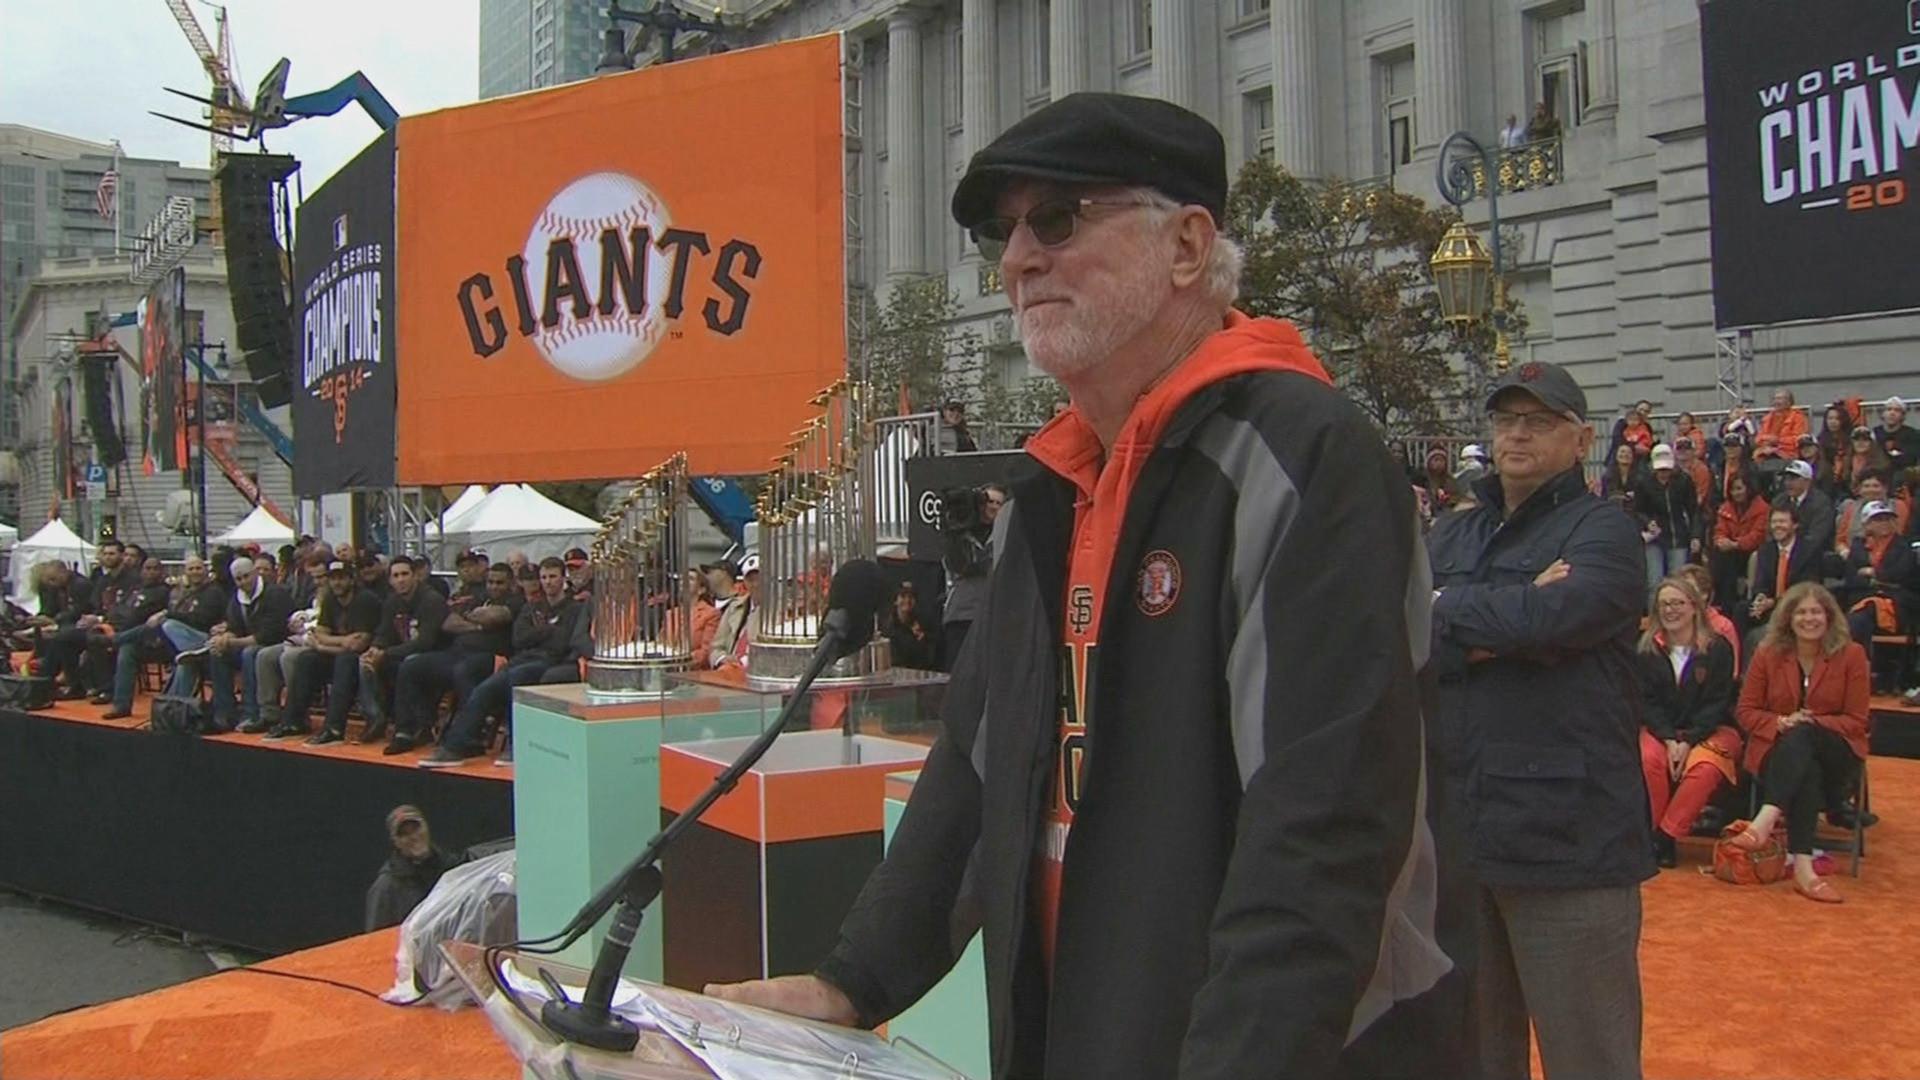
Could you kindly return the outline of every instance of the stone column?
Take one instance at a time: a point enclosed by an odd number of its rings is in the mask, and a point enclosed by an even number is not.
[[[1195,68],[1196,42],[1193,27],[1192,0],[1152,0],[1151,25],[1153,39],[1152,63],[1156,76],[1159,95],[1166,100],[1191,109],[1195,106]]]
[[[1049,11],[1049,74],[1051,98],[1056,101],[1072,93],[1088,89],[1089,80],[1088,31],[1085,7],[1088,0],[1051,0]]]
[[[1318,85],[1315,69],[1315,0],[1271,0],[1270,25],[1273,72],[1274,153],[1277,163],[1299,177],[1318,177],[1320,172],[1318,141]]]
[[[886,179],[888,196],[887,245],[887,271],[889,276],[914,274],[924,270],[924,230],[920,212],[924,181],[921,135],[924,129],[922,92],[921,27],[918,13],[902,7],[888,16],[887,123]]]
[[[1435,147],[1452,133],[1465,127],[1468,121],[1465,84],[1466,53],[1464,0],[1418,0],[1415,27],[1416,101],[1416,146]]]
[[[1588,79],[1589,116],[1598,117],[1616,115],[1619,103],[1619,80],[1617,68],[1617,40],[1615,0],[1591,0],[1588,8],[1591,38]]]
[[[997,41],[995,0],[962,0],[962,63],[961,84],[964,149],[968,158],[991,142],[998,133],[996,94],[999,81],[995,60]]]

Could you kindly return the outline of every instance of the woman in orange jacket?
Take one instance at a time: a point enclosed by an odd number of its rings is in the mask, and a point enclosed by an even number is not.
[[[1742,598],[1737,581],[1745,573],[1752,555],[1766,539],[1769,507],[1765,500],[1756,496],[1751,475],[1741,470],[1728,476],[1725,498],[1718,509],[1709,549],[1709,564],[1713,575],[1714,599],[1722,608],[1735,607]]]
[[[1843,898],[1814,872],[1812,852],[1818,816],[1823,807],[1844,805],[1867,752],[1870,676],[1866,651],[1851,640],[1846,621],[1833,595],[1817,583],[1805,582],[1790,588],[1775,607],[1766,638],[1752,659],[1739,699],[1737,718],[1747,735],[1746,768],[1760,779],[1763,805],[1747,828],[1730,842],[1751,850],[1762,845],[1785,816],[1796,891],[1819,902],[1838,903]]]

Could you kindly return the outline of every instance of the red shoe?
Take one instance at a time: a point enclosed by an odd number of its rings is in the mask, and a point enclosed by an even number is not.
[[[1833,904],[1844,903],[1844,898],[1824,879],[1816,877],[1811,885],[1804,884],[1796,876],[1794,884],[1795,891],[1806,898],[1820,903]]]

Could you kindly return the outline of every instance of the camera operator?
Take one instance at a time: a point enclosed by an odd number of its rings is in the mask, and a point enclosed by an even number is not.
[[[942,528],[945,544],[943,562],[947,575],[946,599],[943,610],[941,671],[952,671],[970,627],[984,603],[992,557],[991,538],[993,523],[1007,500],[1006,490],[997,483],[945,493],[942,500]]]

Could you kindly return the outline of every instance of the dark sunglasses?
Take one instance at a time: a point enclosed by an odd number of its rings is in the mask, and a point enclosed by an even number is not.
[[[983,257],[994,264],[1000,261],[1013,234],[1022,222],[1027,225],[1037,242],[1046,247],[1062,245],[1073,236],[1077,220],[1093,207],[1128,208],[1148,205],[1136,200],[1100,200],[1088,198],[1061,198],[1040,202],[1018,217],[997,216],[985,219],[969,229],[970,236]]]

